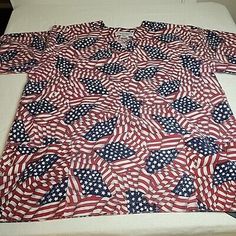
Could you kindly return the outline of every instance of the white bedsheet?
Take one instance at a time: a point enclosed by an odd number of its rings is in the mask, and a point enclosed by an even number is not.
[[[48,0],[37,1],[33,0],[12,0],[15,7],[6,31],[7,33],[14,32],[19,32],[49,30],[53,24],[62,24],[64,25],[99,20],[103,20],[107,26],[121,27],[134,27],[140,25],[142,20],[150,20],[181,24],[190,24],[211,29],[216,29],[225,31],[236,32],[235,24],[228,12],[223,6],[213,3],[192,3],[178,4],[182,0],[158,0],[78,0],[62,1]],[[138,236],[145,235],[223,235],[225,236],[236,235],[236,220],[227,214],[221,213],[159,213],[154,214],[148,214],[117,216],[106,216],[60,220],[32,223],[7,223],[0,224],[0,235],[5,236],[11,235],[12,236],[22,235],[26,236],[45,235],[49,236],[54,235],[134,235]],[[2,151],[11,123],[14,118],[16,107],[26,80],[26,74],[19,74],[17,75],[0,75],[0,151]],[[226,93],[233,112],[236,114],[236,75],[217,75],[217,76]],[[172,3],[169,6],[166,2]]]

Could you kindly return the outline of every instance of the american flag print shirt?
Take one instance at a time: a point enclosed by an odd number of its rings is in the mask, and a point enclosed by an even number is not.
[[[236,211],[236,122],[225,95],[214,73],[236,73],[236,35],[232,33],[208,30],[186,25],[177,25],[157,22],[143,21],[140,26],[131,29],[106,27],[102,20],[83,24],[64,26],[54,26],[50,31],[40,32],[8,34],[0,37],[0,73],[27,73],[27,79],[9,134],[5,149],[0,160],[0,191],[1,195],[0,218],[2,222],[33,221],[88,216],[161,212]]]

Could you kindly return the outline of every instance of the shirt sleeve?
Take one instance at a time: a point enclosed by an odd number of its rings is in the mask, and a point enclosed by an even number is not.
[[[0,37],[0,73],[16,73],[27,72],[39,64],[48,48],[48,40],[49,32],[22,33],[6,34]]]
[[[223,73],[236,73],[236,34],[234,33],[224,32],[220,31],[203,29],[195,27],[191,27],[187,27],[190,34],[188,39],[188,44],[195,52],[199,56],[204,59],[212,60],[215,66],[216,72]]]

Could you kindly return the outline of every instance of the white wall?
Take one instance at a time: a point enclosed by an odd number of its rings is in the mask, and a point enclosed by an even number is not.
[[[231,14],[236,24],[236,0],[198,0],[198,2],[216,2],[226,6],[229,11]],[[189,0],[185,0],[187,1]]]

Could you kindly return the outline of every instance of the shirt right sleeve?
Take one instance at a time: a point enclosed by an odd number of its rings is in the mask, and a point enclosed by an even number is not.
[[[0,73],[15,73],[28,72],[34,67],[38,65],[48,47],[48,42],[47,44],[49,32],[44,32],[24,33],[6,34],[0,37]]]

